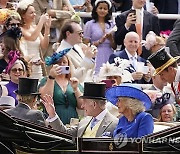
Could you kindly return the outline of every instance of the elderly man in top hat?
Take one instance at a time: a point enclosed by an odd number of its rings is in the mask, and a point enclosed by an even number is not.
[[[16,107],[11,109],[5,110],[10,115],[20,119],[27,120],[33,122],[37,124],[44,125],[45,127],[45,120],[42,112],[38,110],[33,109],[36,104],[37,100],[37,96],[41,94],[39,92],[38,94],[37,87],[38,83],[38,79],[26,78],[20,78],[19,81],[18,90],[16,91],[19,103]]]
[[[171,84],[171,87],[175,95],[176,99],[177,102],[180,103],[179,99],[180,97],[180,69],[177,64],[177,61],[180,57],[173,57],[166,52],[165,49],[166,48],[161,48],[160,50],[154,53],[148,57],[148,59],[155,69],[154,76],[156,75],[160,75],[161,79]]]
[[[53,128],[70,134],[76,137],[100,137],[104,135],[109,136],[111,136],[117,124],[118,120],[118,119],[108,112],[106,108],[105,107],[106,102],[105,93],[105,83],[101,83],[85,82],[84,85],[84,94],[80,97],[85,100],[84,101],[83,107],[85,112],[87,116],[79,122],[78,126],[68,128],[65,126],[63,124],[56,114],[53,102],[53,100],[51,96],[47,95],[43,97],[45,107],[49,115],[48,119],[49,123]]]

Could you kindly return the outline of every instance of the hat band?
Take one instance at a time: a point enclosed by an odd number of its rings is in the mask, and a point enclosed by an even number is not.
[[[159,72],[163,70],[177,60],[172,57],[171,59],[170,59],[164,64],[156,69],[156,72]]]

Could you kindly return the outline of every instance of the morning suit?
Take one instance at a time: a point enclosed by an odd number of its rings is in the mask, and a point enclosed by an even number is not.
[[[166,43],[166,46],[170,48],[170,53],[173,57],[178,56],[180,56],[180,19],[179,19],[175,22],[173,30],[169,36]]]
[[[58,52],[67,48],[72,48],[67,54],[70,59],[70,60],[72,63],[72,69],[73,75],[71,76],[77,77],[80,82],[84,82],[86,79],[91,77],[92,75],[92,73],[94,69],[95,64],[93,60],[86,57],[85,56],[80,46],[79,45],[75,45],[74,47],[64,40],[62,40],[59,47],[58,46],[57,52]]]
[[[111,55],[109,58],[109,63],[112,64],[110,63],[115,63],[114,60],[114,58],[119,57],[122,59],[126,59],[129,60],[129,58],[125,50],[124,48],[124,50],[116,52],[112,54]],[[147,65],[146,60],[143,58],[139,56],[137,58],[138,63],[139,62],[144,62],[145,64],[146,65]],[[140,79],[142,80],[134,81],[134,83],[146,83],[148,82],[144,81],[144,79]],[[135,72],[136,71],[134,67],[132,65],[130,66],[134,69],[130,69],[129,67],[128,71],[131,73]]]
[[[86,130],[86,129],[89,125],[91,123],[92,117],[88,116],[86,117],[82,120],[80,121],[78,126],[76,127],[72,127],[68,128],[64,126],[60,119],[56,119],[55,121],[49,123],[51,127],[62,132],[64,132],[70,134],[75,137],[82,137],[84,133]],[[114,116],[108,112],[107,112],[98,129],[96,135],[96,137],[101,137],[104,132],[110,132],[111,134],[112,135],[115,128],[118,122],[118,119]]]
[[[124,40],[125,36],[128,32],[132,31],[136,32],[136,29],[135,24],[133,24],[129,27],[128,31],[125,26],[125,25],[127,17],[130,11],[131,10],[129,10],[122,13],[118,16],[117,16],[115,20],[117,28],[117,31],[115,33],[115,40],[116,44],[121,45],[122,45],[121,49],[124,49]],[[154,32],[158,35],[160,34],[159,22],[158,17],[150,13],[145,10],[144,11],[143,22],[142,39],[145,40],[146,36],[150,30]],[[147,59],[147,57],[151,54],[150,51],[144,49],[143,47],[143,51],[141,55],[143,58]]]
[[[38,110],[30,109],[26,104],[18,102],[20,103],[14,108],[5,110],[5,112],[6,112],[12,116],[17,118],[25,120],[36,123],[37,124],[45,126],[45,120],[42,112]]]

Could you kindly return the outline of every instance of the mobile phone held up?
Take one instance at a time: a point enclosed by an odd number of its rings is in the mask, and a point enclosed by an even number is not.
[[[106,89],[111,88],[115,82],[115,80],[108,79],[106,80],[102,80],[102,82],[106,83]]]
[[[64,74],[69,74],[70,72],[70,67],[68,66],[60,66],[60,67],[62,71],[61,73]]]
[[[135,17],[136,15],[136,10],[135,9],[131,9],[129,12],[130,15],[130,13],[134,14]],[[134,21],[136,21],[135,19]]]

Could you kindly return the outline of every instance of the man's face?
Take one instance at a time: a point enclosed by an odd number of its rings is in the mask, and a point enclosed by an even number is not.
[[[69,40],[70,38],[73,45],[77,44],[82,43],[83,35],[83,31],[80,25],[76,23],[72,23],[73,31],[74,29],[73,33],[70,33],[69,36]]]
[[[168,82],[169,83],[173,83],[175,79],[176,73],[174,72],[174,68],[172,67],[168,67],[167,70],[164,70],[159,74],[162,80]]]
[[[143,6],[144,8],[144,6],[146,2],[146,0],[132,0],[133,6],[135,9],[141,9]]]
[[[130,54],[134,54],[137,50],[139,46],[139,36],[137,35],[131,34],[133,35],[129,35],[125,38],[124,43],[125,47],[128,51]]]
[[[95,102],[91,99],[83,99],[83,103],[81,107],[84,109],[86,117],[87,116],[93,116],[93,112],[95,107]]]

